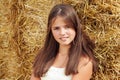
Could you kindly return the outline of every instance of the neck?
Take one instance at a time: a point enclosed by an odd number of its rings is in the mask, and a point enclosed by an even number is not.
[[[59,50],[59,54],[64,55],[68,55],[70,46],[66,46],[60,45]]]

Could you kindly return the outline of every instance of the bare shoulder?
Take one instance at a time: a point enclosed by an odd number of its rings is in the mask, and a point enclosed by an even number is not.
[[[34,73],[32,73],[30,80],[41,80],[41,79],[34,76]]]
[[[81,57],[79,62],[78,69],[85,67],[89,65],[93,66],[92,65],[92,60],[89,59],[89,57]]]
[[[73,74],[73,79],[71,80],[90,80],[90,79],[92,75],[93,70],[91,69],[93,69],[93,65],[91,60],[87,57],[82,57],[80,60],[78,67],[78,73],[74,75]]]

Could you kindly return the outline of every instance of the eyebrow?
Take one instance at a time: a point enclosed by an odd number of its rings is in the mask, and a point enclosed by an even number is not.
[[[66,24],[64,24],[66,25],[62,25],[63,27],[70,26]],[[54,25],[56,26],[51,26],[54,27],[60,27],[60,25]]]
[[[61,27],[59,26],[52,26],[52,28]]]

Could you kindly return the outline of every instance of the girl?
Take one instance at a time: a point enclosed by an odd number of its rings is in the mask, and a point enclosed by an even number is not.
[[[54,6],[51,11],[48,18],[47,33],[44,46],[43,47],[40,51],[38,55],[36,56],[35,61],[33,67],[33,73],[31,77],[31,80],[90,80],[92,73],[95,69],[96,63],[95,65],[95,60],[93,54],[93,50],[95,47],[94,43],[93,43],[87,35],[83,32],[81,24],[77,14],[73,8],[72,6],[65,4],[59,4],[55,6]]]

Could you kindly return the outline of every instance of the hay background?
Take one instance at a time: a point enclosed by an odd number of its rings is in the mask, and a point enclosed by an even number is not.
[[[82,25],[84,26],[84,29],[87,33],[93,39],[95,39],[96,44],[95,55],[98,60],[99,66],[98,72],[94,73],[94,74],[91,80],[120,80],[120,0],[48,0],[0,0],[0,80],[29,80],[31,73],[33,60],[38,50],[43,44],[45,36],[46,30],[47,18],[50,10],[55,4],[62,3],[66,3],[71,4],[75,8],[78,13],[79,16],[82,21]]]

